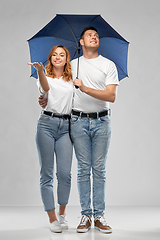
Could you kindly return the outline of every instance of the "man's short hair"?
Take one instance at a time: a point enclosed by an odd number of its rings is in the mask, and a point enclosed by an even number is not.
[[[87,26],[89,27],[85,27],[82,32],[80,36],[80,39],[82,39],[86,31],[91,30],[93,30],[97,32],[97,29],[96,28],[92,26]]]

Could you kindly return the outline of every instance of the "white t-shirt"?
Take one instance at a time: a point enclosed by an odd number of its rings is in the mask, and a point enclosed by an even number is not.
[[[82,80],[84,84],[88,87],[99,90],[105,90],[107,85],[112,84],[120,85],[119,84],[117,69],[114,63],[106,58],[100,55],[96,58],[91,59],[87,59],[83,56],[82,55],[79,59],[79,74],[78,78]],[[109,102],[99,100],[88,95],[82,92],[78,89],[76,89],[73,104],[73,109],[76,110],[84,112],[97,112],[109,109]],[[72,67],[73,79],[75,79],[77,75],[77,59],[73,60],[72,59],[71,65]]]
[[[70,81],[68,82],[63,80],[62,77],[60,79],[48,77],[47,78],[50,89],[48,92],[44,94],[44,98],[48,97],[48,100],[46,108],[43,110],[48,111],[50,111],[55,113],[64,114],[70,114],[72,109],[73,90],[73,85],[72,81]],[[41,93],[45,93],[44,92],[40,84],[39,79],[37,83],[37,84]]]

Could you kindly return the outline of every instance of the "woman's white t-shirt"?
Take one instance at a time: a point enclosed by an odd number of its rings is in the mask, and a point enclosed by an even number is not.
[[[59,79],[55,78],[47,77],[47,79],[50,89],[47,93],[44,93],[44,92],[40,84],[39,79],[37,83],[41,94],[42,93],[44,97],[44,98],[48,98],[47,106],[46,106],[44,110],[46,111],[50,111],[54,113],[63,114],[70,114],[72,109],[73,90],[73,85],[72,81],[70,81],[68,82],[63,80],[62,77]]]

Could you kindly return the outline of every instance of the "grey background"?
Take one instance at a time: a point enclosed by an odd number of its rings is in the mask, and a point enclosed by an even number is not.
[[[160,63],[159,59],[160,47],[159,41],[160,37],[159,25],[160,23],[160,16],[159,12],[160,8],[159,0],[146,1],[144,0],[103,0],[93,1],[87,0],[76,1],[70,0],[66,1],[62,0],[60,1],[48,0],[44,1],[24,0],[6,0],[0,2],[0,72],[1,76],[0,85],[0,113],[1,118],[0,131],[0,206],[37,206],[42,204],[39,191],[39,167],[37,154],[34,139],[35,130],[38,117],[41,110],[37,103],[38,95],[37,87],[34,78],[30,78],[30,67],[26,64],[30,60],[27,40],[37,32],[53,18],[57,13],[76,14],[99,14],[127,40],[130,42],[129,50],[128,69],[130,77],[121,81],[119,86],[117,99],[115,103],[111,105],[112,111],[112,136],[107,165],[107,185],[106,204],[111,205],[159,205],[160,201],[160,151],[159,153],[160,133],[159,90],[160,86],[159,71]],[[76,159],[74,155],[72,170],[72,189],[69,204],[74,205],[79,204],[76,180]]]

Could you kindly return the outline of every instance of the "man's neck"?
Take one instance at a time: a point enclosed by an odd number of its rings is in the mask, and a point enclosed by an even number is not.
[[[88,50],[87,48],[87,50],[83,49],[83,56],[87,59],[97,58],[99,56],[98,51],[98,50],[93,51],[93,48],[92,50]]]

